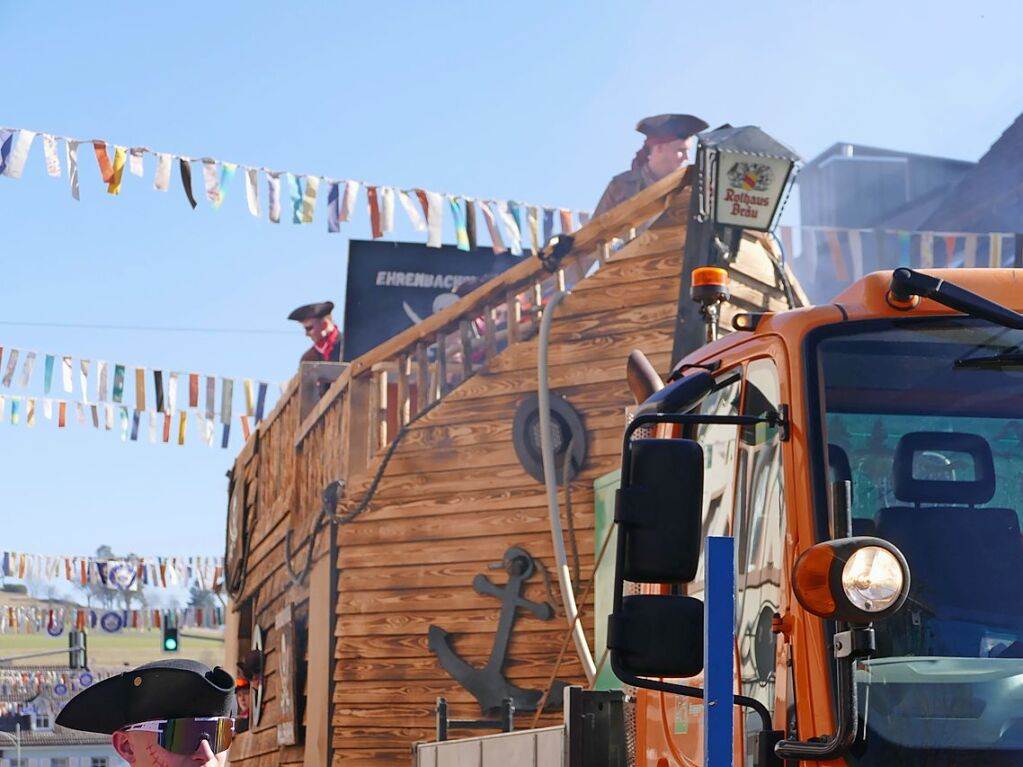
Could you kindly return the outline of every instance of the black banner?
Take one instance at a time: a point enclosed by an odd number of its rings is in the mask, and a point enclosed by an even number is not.
[[[351,240],[349,246],[349,253],[344,324],[344,361],[352,360],[457,300],[456,290],[468,280],[499,273],[520,262],[521,258],[505,254],[495,255],[490,248],[478,248],[467,253],[452,246],[429,248],[425,244]]]

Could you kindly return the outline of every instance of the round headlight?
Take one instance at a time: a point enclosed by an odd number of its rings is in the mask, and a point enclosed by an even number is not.
[[[876,546],[865,546],[856,550],[845,563],[842,573],[842,588],[852,604],[869,613],[879,613],[885,611],[901,597],[904,583],[903,569],[895,555],[887,549]]]
[[[874,537],[852,537],[820,543],[807,549],[796,561],[792,575],[792,587],[799,604],[809,612],[820,617],[855,624],[864,624],[887,617],[901,607],[909,593],[910,575],[905,559],[899,550],[889,542]]]

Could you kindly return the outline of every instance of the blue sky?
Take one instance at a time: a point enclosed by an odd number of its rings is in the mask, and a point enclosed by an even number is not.
[[[691,111],[712,123],[758,124],[809,158],[839,140],[973,160],[979,157],[1023,108],[1023,47],[1018,44],[1023,8],[1007,2],[734,2],[727,5],[677,2],[452,3],[104,3],[100,6],[0,1],[0,46],[7,64],[0,100],[0,124],[290,171],[576,208],[592,208],[610,176],[627,168],[638,143],[632,126],[642,115]],[[0,179],[0,345],[161,368],[283,382],[293,373],[305,343],[286,313],[307,300],[343,300],[347,238],[369,236],[365,204],[340,236],[325,233],[323,198],[312,226],[276,225],[249,217],[239,176],[220,210],[188,208],[175,173],[168,194],[152,191],[153,158],[148,157],[144,181],[126,174],[121,195],[107,195],[90,152],[80,152],[81,202],[70,199],[66,179],[47,178],[38,140],[21,180]],[[226,473],[235,452],[189,445],[122,444],[113,434],[41,424],[32,429],[0,424],[0,549],[59,554],[86,554],[105,542],[117,551],[156,555],[207,555],[223,552]],[[154,332],[23,326],[13,322],[250,329],[261,334]],[[398,212],[397,238],[420,238]]]

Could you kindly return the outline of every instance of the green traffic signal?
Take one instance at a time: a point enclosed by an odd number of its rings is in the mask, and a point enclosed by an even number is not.
[[[163,648],[164,652],[176,652],[178,649],[178,632],[177,628],[166,628],[165,626],[163,633]]]

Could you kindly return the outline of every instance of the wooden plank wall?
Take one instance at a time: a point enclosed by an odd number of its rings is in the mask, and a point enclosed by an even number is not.
[[[498,617],[497,600],[477,595],[470,585],[475,574],[487,573],[503,584],[504,571],[487,570],[510,545],[521,545],[555,572],[544,487],[520,467],[511,440],[512,423],[518,402],[537,390],[537,340],[506,349],[482,372],[459,386],[409,431],[395,453],[367,513],[339,530],[340,567],[333,722],[336,765],[408,765],[410,743],[433,738],[435,698],[446,696],[453,717],[474,718],[480,714],[474,699],[445,673],[426,646],[430,623],[455,634],[458,654],[478,666],[486,663]],[[648,231],[631,242],[594,275],[580,283],[559,307],[553,323],[549,358],[551,387],[582,413],[589,437],[589,456],[584,470],[572,484],[572,501],[584,582],[594,564],[593,479],[618,467],[625,408],[632,403],[625,381],[625,361],[632,348],[642,349],[663,374],[669,365],[685,228],[677,225]],[[567,629],[563,615],[548,623],[520,614],[509,652],[508,677],[520,687],[543,688]],[[739,309],[783,309],[771,267],[756,244],[749,241],[734,266],[733,292]],[[361,500],[379,462],[372,462],[368,471],[349,479],[349,504]],[[571,644],[558,678],[575,683],[586,681]],[[535,575],[526,595],[532,599],[547,599],[541,578]],[[592,642],[593,618],[588,610],[584,622]],[[518,725],[527,727],[532,715],[519,715]],[[560,713],[544,718],[545,725],[559,721]]]
[[[242,452],[235,464],[235,479],[246,484],[247,527],[249,544],[245,584],[238,605],[251,598],[253,604],[253,620],[265,630],[263,713],[259,724],[237,738],[230,752],[230,764],[248,767],[299,766],[303,763],[303,746],[278,747],[276,728],[280,718],[277,704],[278,682],[277,632],[273,630],[275,616],[288,603],[292,604],[297,624],[301,625],[309,617],[308,578],[300,588],[292,584],[285,567],[284,540],[286,531],[293,529],[293,567],[298,571],[305,563],[308,532],[320,503],[298,505],[296,491],[303,477],[304,463],[293,447],[299,416],[298,389],[293,386]],[[313,558],[318,560],[327,553],[329,542],[325,535],[320,535]],[[304,710],[304,673],[299,673],[299,712]],[[243,653],[249,645],[246,639],[238,650]],[[234,659],[228,659],[229,667],[233,669]],[[239,627],[240,631],[247,632],[251,627]],[[300,630],[300,649],[303,644]]]

